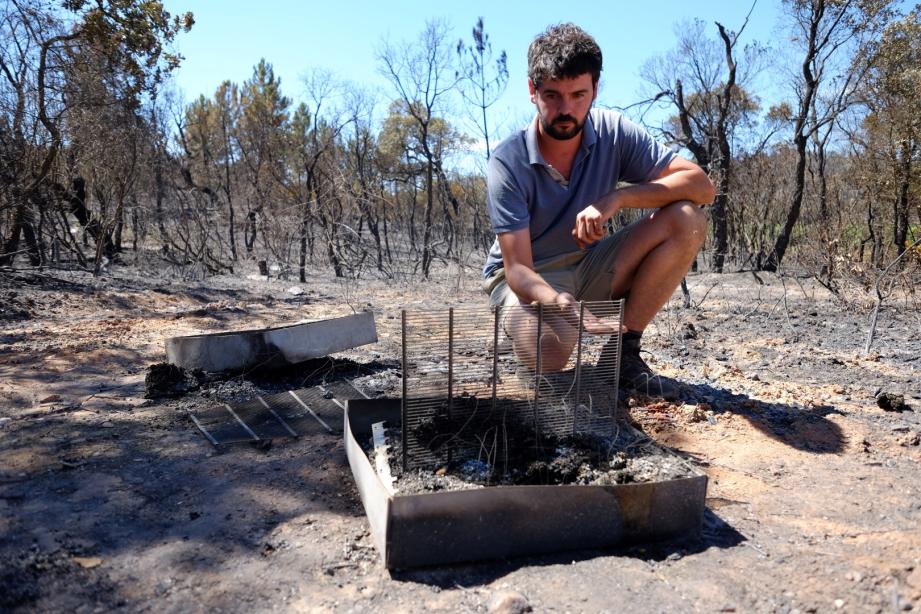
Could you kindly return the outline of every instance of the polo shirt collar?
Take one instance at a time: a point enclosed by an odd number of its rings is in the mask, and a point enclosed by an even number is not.
[[[538,130],[538,116],[536,115],[526,130],[525,139],[530,164],[540,164],[546,166],[547,164],[540,152],[537,138]],[[596,134],[593,123],[592,114],[590,110],[583,127],[580,148],[587,155],[596,142]]]

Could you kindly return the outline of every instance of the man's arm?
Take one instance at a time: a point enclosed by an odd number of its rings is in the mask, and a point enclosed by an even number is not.
[[[526,304],[537,302],[548,304],[559,302],[559,295],[534,269],[529,228],[524,228],[519,230],[498,234],[498,239],[503,261],[506,278],[509,288],[518,296],[521,303]]]
[[[572,234],[581,250],[605,235],[604,223],[621,210],[631,208],[657,208],[679,201],[690,201],[696,204],[710,204],[715,196],[715,186],[699,166],[681,157],[675,157],[656,178],[648,182],[615,189],[579,213]]]

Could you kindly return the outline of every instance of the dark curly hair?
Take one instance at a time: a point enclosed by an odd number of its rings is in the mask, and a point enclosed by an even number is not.
[[[551,26],[533,40],[528,49],[528,76],[535,87],[539,87],[543,81],[549,79],[574,78],[589,72],[595,85],[599,81],[602,65],[602,53],[595,40],[573,22]]]

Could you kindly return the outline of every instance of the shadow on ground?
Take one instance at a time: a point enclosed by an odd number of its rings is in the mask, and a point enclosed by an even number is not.
[[[743,417],[756,428],[771,438],[796,449],[812,453],[835,454],[844,451],[847,441],[840,427],[826,417],[830,415],[845,415],[842,411],[830,405],[808,407],[804,404],[800,406],[760,400],[741,393],[708,384],[693,384],[681,382],[681,397],[678,403],[697,404],[706,403],[714,413],[729,413]],[[624,417],[631,395],[637,395],[622,388],[618,392],[619,416]],[[653,390],[639,392],[640,400],[661,400]],[[670,406],[666,411],[673,411]]]
[[[235,558],[261,560],[291,546],[274,532],[282,525],[340,527],[328,537],[343,540],[343,526],[334,517],[363,518],[363,510],[346,461],[341,434],[307,434],[298,439],[279,440],[266,450],[246,445],[228,446],[219,454],[196,431],[188,413],[188,401],[217,402],[191,395],[134,410],[98,412],[75,409],[17,417],[6,423],[0,443],[0,514],[10,521],[0,524],[0,560],[6,561],[0,570],[0,609],[43,609],[51,601],[65,610],[89,603],[109,609],[132,600],[116,590],[104,569],[86,561],[147,558],[167,561],[170,573],[219,572]],[[280,373],[253,375],[253,384],[292,389],[350,369],[369,369],[362,364],[318,363]]]
[[[795,449],[814,453],[833,454],[842,452],[846,444],[846,439],[840,427],[826,417],[831,414],[843,415],[842,411],[832,406],[826,405],[808,408],[763,401],[741,394],[707,384],[690,385],[686,384],[689,394],[684,400],[688,402],[707,402],[715,413],[730,413],[744,417],[750,424],[770,437]]]

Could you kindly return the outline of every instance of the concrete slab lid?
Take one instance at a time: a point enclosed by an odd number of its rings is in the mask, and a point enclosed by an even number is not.
[[[265,366],[272,367],[294,364],[378,341],[373,312],[364,312],[347,316],[323,320],[302,322],[269,328],[219,332],[168,338],[165,343],[168,362],[184,368],[216,372]]]
[[[408,495],[390,494],[357,441],[368,439],[372,422],[387,420],[391,425],[399,422],[399,400],[349,400],[345,414],[346,453],[371,527],[372,536],[387,568],[394,569],[541,554],[571,550],[604,548],[641,541],[650,541],[692,534],[701,531],[705,506],[707,476],[688,465],[689,477],[655,482],[602,486],[496,486],[469,490]]]

